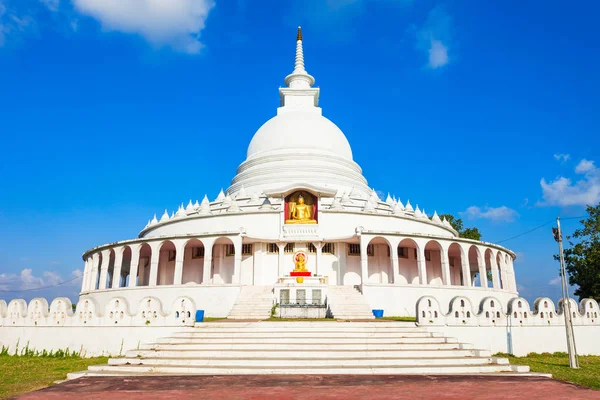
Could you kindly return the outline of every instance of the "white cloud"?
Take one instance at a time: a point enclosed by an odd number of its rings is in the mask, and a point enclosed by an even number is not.
[[[159,46],[168,45],[179,51],[190,53],[198,53],[203,46],[199,39],[200,32],[204,29],[207,17],[214,4],[214,0],[171,0],[167,1],[151,0],[73,0],[76,10],[85,15],[91,16],[99,21],[104,29],[128,33],[139,34],[151,43]]]
[[[552,286],[558,286],[562,284],[562,280],[560,276],[557,277],[549,281],[548,284]]]
[[[542,190],[542,201],[538,202],[538,205],[547,206],[579,206],[594,205],[600,202],[600,169],[596,167],[593,161],[582,159],[575,168],[575,173],[583,176],[578,180],[574,182],[569,178],[561,176],[552,181],[548,182],[543,177],[540,182]]]
[[[575,172],[579,174],[585,174],[585,173],[594,171],[596,168],[594,164],[594,161],[590,161],[585,159],[582,159],[576,167]]]
[[[559,154],[554,154],[554,158],[558,161],[565,162],[569,160],[570,158],[570,154],[565,154],[561,153]]]
[[[46,5],[46,7],[52,11],[58,11],[60,4],[60,0],[40,0],[42,3]]]
[[[431,46],[429,50],[429,60],[428,64],[430,68],[434,69],[445,66],[449,61],[448,54],[448,50],[446,46],[440,41],[436,40],[431,40]]]
[[[0,0],[0,47],[3,47],[6,43],[9,36],[28,31],[35,31],[36,24],[34,19],[31,15],[30,5],[26,2],[21,3],[5,0]]]
[[[495,207],[490,207],[486,206],[482,208],[477,206],[472,206],[467,208],[467,210],[463,212],[459,212],[460,215],[469,219],[488,219],[497,222],[503,221],[504,222],[510,222],[514,220],[519,214],[514,210],[505,206]]]
[[[19,298],[19,291],[33,291],[33,289],[39,289],[57,285],[63,282],[67,282],[63,285],[56,286],[58,288],[65,287],[69,292],[75,287],[80,287],[81,283],[80,279],[82,275],[82,270],[72,270],[70,277],[64,278],[58,273],[51,271],[45,271],[40,275],[34,275],[32,268],[23,268],[19,274],[8,274],[4,273],[0,274],[0,297],[2,297],[2,292],[6,292]]]
[[[449,53],[449,47],[452,43],[452,17],[448,14],[443,6],[438,5],[430,11],[424,24],[417,32],[417,48],[428,56],[428,62],[426,66],[431,69],[436,69],[446,66],[451,60]]]

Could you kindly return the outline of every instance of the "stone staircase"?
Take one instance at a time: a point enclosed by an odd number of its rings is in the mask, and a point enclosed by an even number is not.
[[[242,286],[239,295],[230,312],[227,318],[230,319],[246,319],[250,320],[255,319],[264,319],[269,318],[274,299],[272,291],[274,287],[270,286]]]
[[[371,308],[362,294],[352,286],[328,286],[327,303],[331,314],[335,319],[360,320],[374,319]]]
[[[183,328],[170,336],[159,339],[154,343],[144,344],[139,349],[127,351],[124,358],[111,358],[107,365],[90,366],[87,371],[69,374],[70,379],[85,376],[201,374],[449,374],[518,373],[529,372],[528,366],[511,366],[506,358],[493,358],[488,350],[480,350],[445,335],[411,323],[374,321],[370,322],[234,322],[206,323],[194,328]]]

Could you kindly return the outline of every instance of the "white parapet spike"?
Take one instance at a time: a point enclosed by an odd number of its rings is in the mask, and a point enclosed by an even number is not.
[[[159,222],[161,222],[168,221],[169,219],[169,215],[167,210],[165,209],[164,213],[161,218]]]
[[[241,210],[241,209],[238,204],[236,200],[232,200],[231,203],[231,205],[227,208],[227,212],[240,212]]]
[[[342,204],[346,205],[351,204],[352,204],[352,201],[350,196],[348,192],[344,192],[341,199]]]
[[[150,225],[154,225],[154,224],[158,223],[158,220],[156,215],[155,213],[150,223]]]
[[[223,191],[223,189],[221,189],[215,201],[220,202],[218,201],[223,201],[225,199],[225,195]]]
[[[403,213],[404,209],[401,202],[398,201],[394,207],[393,212],[394,214],[398,215]]]
[[[416,218],[421,218],[422,216],[421,210],[420,209],[417,203],[414,214]]]
[[[274,208],[270,201],[268,197],[265,197],[265,198],[262,205],[258,208],[261,210],[273,210]]]
[[[207,195],[205,195],[200,206],[199,214],[202,215],[209,215],[210,213],[210,203],[208,199]]]
[[[437,211],[434,211],[434,214],[432,218],[432,221],[439,224],[442,224],[442,222],[437,213]]]
[[[248,197],[244,185],[242,185],[236,197],[236,199],[246,198]]]
[[[413,212],[414,210],[409,200],[408,200],[405,207],[405,211],[408,212]]]

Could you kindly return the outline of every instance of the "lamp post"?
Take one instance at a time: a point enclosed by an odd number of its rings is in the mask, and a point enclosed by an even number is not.
[[[563,309],[563,313],[565,320],[566,336],[570,368],[579,368],[579,364],[576,350],[572,320],[571,304],[569,298],[564,259],[562,240],[562,233],[560,223],[560,217],[557,217],[557,227],[552,229],[555,241],[558,242],[559,248],[560,265],[562,285]]]

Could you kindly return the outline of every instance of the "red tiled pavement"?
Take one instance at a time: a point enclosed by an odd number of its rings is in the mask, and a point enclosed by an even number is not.
[[[335,375],[315,376],[272,375],[234,376],[172,376],[142,377],[86,377],[74,380],[22,395],[19,399],[145,399],[206,399],[342,399],[357,398],[380,399],[532,399],[600,399],[600,392],[547,378],[535,377],[488,376],[396,376]]]

